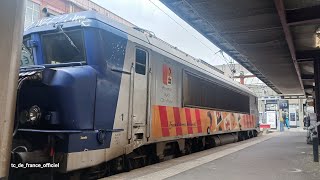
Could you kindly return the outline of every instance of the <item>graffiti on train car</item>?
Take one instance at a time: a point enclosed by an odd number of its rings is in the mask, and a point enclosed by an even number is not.
[[[256,124],[256,117],[253,115],[237,113],[229,112],[217,111],[204,109],[192,108],[184,108],[165,106],[153,106],[152,127],[152,137],[156,137],[179,136],[197,134],[210,134],[223,131],[233,131],[247,129],[251,128],[255,128]]]

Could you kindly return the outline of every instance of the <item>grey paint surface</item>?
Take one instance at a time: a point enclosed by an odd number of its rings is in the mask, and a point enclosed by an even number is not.
[[[305,139],[305,132],[287,132],[279,136],[274,137],[262,143],[257,144],[224,157],[210,162],[190,170],[168,178],[168,180],[210,179],[225,180],[225,179],[232,180],[246,179],[251,180],[251,179],[268,180],[318,180],[320,177],[320,167],[319,163],[314,163],[312,160],[312,146],[306,144]]]

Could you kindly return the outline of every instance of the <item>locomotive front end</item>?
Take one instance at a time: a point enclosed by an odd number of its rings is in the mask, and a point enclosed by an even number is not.
[[[19,82],[17,98],[15,125],[13,134],[14,138],[12,154],[14,163],[48,163],[63,162],[63,160],[54,160],[53,158],[56,152],[62,154],[74,151],[78,147],[70,146],[70,141],[76,141],[77,137],[81,140],[81,136],[85,137],[84,133],[93,129],[93,117],[94,111],[95,87],[96,75],[94,70],[89,66],[64,65],[64,67],[58,67],[52,68],[40,67],[26,68],[22,69],[19,75]]]
[[[23,166],[26,168],[11,168],[11,179],[18,179],[22,177],[26,174],[34,179],[30,172],[34,171],[39,175],[39,171],[44,170],[43,176],[49,172],[53,173],[52,168],[56,171],[66,172],[66,157],[68,153],[83,150],[88,147],[79,147],[90,137],[97,136],[94,130],[94,113],[95,93],[97,77],[96,70],[86,64],[87,59],[84,44],[84,38],[83,29],[80,25],[72,28],[64,28],[62,23],[54,23],[45,27],[38,27],[24,36],[17,94],[15,121],[13,136],[12,154],[12,158],[11,162],[13,167]],[[88,145],[93,146],[99,143]],[[42,166],[40,170],[38,166]]]

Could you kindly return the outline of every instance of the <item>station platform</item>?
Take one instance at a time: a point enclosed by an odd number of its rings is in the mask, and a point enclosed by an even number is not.
[[[203,179],[232,180],[245,179],[249,180],[253,179],[266,180],[320,180],[320,164],[313,162],[312,145],[306,144],[306,132],[299,129],[291,129],[284,132],[274,132],[267,134],[248,140],[218,147],[167,161],[138,169],[106,178],[104,179],[153,179],[184,180]]]

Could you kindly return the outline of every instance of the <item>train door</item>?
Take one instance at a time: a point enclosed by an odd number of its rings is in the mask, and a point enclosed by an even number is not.
[[[140,48],[136,48],[135,51],[135,59],[134,70],[132,94],[132,119],[131,117],[132,122],[131,126],[132,130],[132,136],[133,140],[141,140],[144,138],[147,131],[147,123],[146,123],[148,115],[148,79],[148,74],[149,56],[148,52]]]

